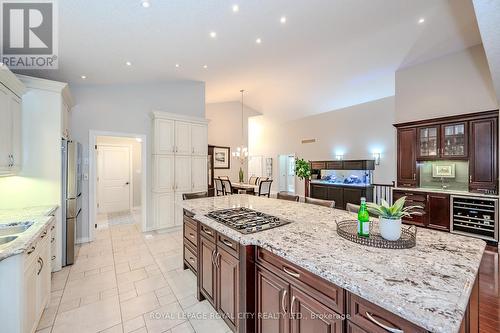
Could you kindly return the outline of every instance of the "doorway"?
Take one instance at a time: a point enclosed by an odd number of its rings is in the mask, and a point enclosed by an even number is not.
[[[279,168],[279,191],[284,192],[295,193],[295,154],[282,154],[278,156]]]
[[[94,230],[106,228],[111,225],[122,224],[132,224],[145,225],[146,211],[146,171],[145,136],[139,135],[105,132],[91,132],[89,138],[90,144],[89,163],[90,167],[89,178],[90,185],[89,206],[89,228],[90,239],[93,240]]]

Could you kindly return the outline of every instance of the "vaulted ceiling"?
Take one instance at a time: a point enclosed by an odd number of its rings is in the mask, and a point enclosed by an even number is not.
[[[246,103],[263,113],[289,119],[327,111],[387,96],[394,95],[394,73],[398,68],[421,62],[472,46],[481,42],[471,0],[257,0],[253,1],[233,0],[149,0],[151,7],[143,8],[140,0],[65,0],[59,2],[59,24],[60,70],[30,72],[39,76],[79,84],[119,84],[181,80],[205,81],[207,103],[239,100],[239,89],[246,89]],[[239,5],[239,11],[233,12],[233,4]],[[286,23],[279,22],[282,16],[286,16]],[[215,38],[210,36],[210,32],[216,32]]]

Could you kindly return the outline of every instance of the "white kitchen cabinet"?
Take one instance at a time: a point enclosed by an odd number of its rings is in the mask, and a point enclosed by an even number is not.
[[[50,238],[50,227],[53,223],[54,219],[44,227],[41,234],[28,248],[24,253],[19,254],[8,257],[0,261],[0,275],[1,279],[0,288],[0,331],[12,333],[33,333],[36,329],[46,305],[48,304],[51,292],[51,270],[50,259],[51,253]]]
[[[153,115],[154,140],[153,145],[152,195],[153,199],[152,210],[153,221],[147,225],[145,231],[173,227],[182,225],[182,219],[183,209],[174,202],[182,201],[182,194],[197,191],[207,191],[207,158],[208,152],[207,123],[205,119],[181,116],[174,114],[155,111]]]
[[[191,178],[191,156],[176,156],[175,161],[175,191],[186,193],[184,192],[190,192],[192,187]]]
[[[191,136],[192,154],[200,156],[207,156],[208,154],[207,135],[208,137],[207,128],[207,124],[191,124]]]
[[[159,229],[171,227],[175,226],[175,222],[174,215],[175,217],[174,207],[175,209],[174,200],[174,193],[153,193],[153,204],[154,224],[151,229]]]
[[[11,173],[11,164],[12,144],[12,135],[13,137],[12,128],[12,112],[9,105],[10,101],[10,91],[4,86],[0,82],[0,173],[5,174]]]
[[[192,156],[191,167],[192,191],[193,192],[207,191],[208,183],[207,169],[207,165],[208,161],[206,156]]]
[[[0,175],[12,175],[16,174],[21,170],[22,162],[21,120],[22,114],[21,100],[20,97],[24,92],[25,88],[19,79],[4,66],[0,64]]]
[[[188,155],[192,154],[191,137],[191,124],[187,122],[175,121],[175,147],[176,145],[175,152],[177,154],[184,155]]]
[[[153,191],[158,192],[173,192],[175,188],[175,183],[174,172],[175,164],[174,166],[175,157],[172,155],[153,155]]]
[[[175,121],[167,119],[159,119],[154,122],[154,154],[175,154]]]

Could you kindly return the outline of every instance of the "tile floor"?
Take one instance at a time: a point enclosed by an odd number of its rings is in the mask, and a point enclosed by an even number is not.
[[[125,216],[119,214],[101,218],[100,227],[96,230],[94,242],[81,245],[78,249],[75,264],[53,274],[51,299],[44,312],[37,329],[38,333],[84,333],[104,332],[108,333],[123,332],[175,333],[188,332],[226,333],[231,331],[207,301],[198,302],[195,296],[196,288],[196,279],[193,273],[182,268],[182,230],[163,232],[140,233],[140,227],[133,221],[138,221],[137,216]]]

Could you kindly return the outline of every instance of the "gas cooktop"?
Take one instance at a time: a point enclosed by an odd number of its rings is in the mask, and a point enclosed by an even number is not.
[[[281,219],[277,217],[246,208],[242,207],[240,208],[236,208],[213,211],[205,215],[227,226],[244,234],[248,234],[270,229],[290,223],[290,221]]]

